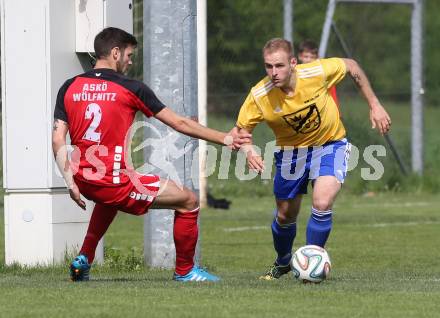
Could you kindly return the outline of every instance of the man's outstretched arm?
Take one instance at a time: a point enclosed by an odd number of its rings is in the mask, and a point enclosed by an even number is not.
[[[239,149],[243,143],[247,143],[251,141],[251,134],[244,131],[240,133],[231,130],[229,133],[222,132],[203,126],[195,121],[177,114],[169,108],[167,106],[155,115],[156,118],[177,131],[186,135],[196,138],[201,139],[223,145],[231,146],[234,149]]]
[[[73,176],[67,154],[66,137],[68,130],[68,124],[62,120],[58,119],[55,119],[53,124],[52,139],[52,147],[55,160],[60,171],[61,172],[69,190],[70,197],[84,210],[86,206],[85,202],[80,198],[80,193],[78,188],[73,179]]]
[[[356,85],[361,91],[363,96],[366,100],[370,108],[370,120],[373,128],[377,128],[382,135],[387,133],[390,129],[391,123],[391,119],[386,111],[379,101],[377,97],[371,87],[369,80],[364,72],[355,60],[349,59],[343,59],[346,66],[347,72],[352,78]]]

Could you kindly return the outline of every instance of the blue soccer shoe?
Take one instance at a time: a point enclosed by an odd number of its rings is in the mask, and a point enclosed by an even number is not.
[[[183,282],[216,282],[220,280],[220,278],[216,276],[211,274],[205,270],[195,265],[190,272],[185,275],[181,275],[174,273],[173,280]]]
[[[82,255],[77,256],[72,262],[70,266],[70,277],[72,281],[88,281],[89,279],[89,274],[91,266],[90,264],[89,266],[88,260],[86,256],[81,254]]]

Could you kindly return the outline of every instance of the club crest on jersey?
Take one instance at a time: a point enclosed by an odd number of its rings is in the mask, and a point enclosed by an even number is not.
[[[320,114],[316,105],[317,104],[311,104],[293,113],[287,114],[282,117],[290,127],[292,127],[295,132],[299,134],[307,134],[312,132],[319,128],[321,123],[321,119]]]

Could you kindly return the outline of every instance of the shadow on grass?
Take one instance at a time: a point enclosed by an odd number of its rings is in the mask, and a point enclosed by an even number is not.
[[[146,278],[138,277],[140,278],[128,277],[116,277],[114,278],[98,277],[96,278],[92,278],[90,281],[86,282],[74,282],[79,284],[88,283],[106,283],[111,282],[120,283],[141,282],[172,282],[172,279],[169,277],[150,277]]]

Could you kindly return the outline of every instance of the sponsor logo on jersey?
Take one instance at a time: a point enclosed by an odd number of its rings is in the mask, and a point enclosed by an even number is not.
[[[293,113],[287,114],[282,117],[290,127],[292,127],[295,132],[299,134],[307,134],[312,132],[318,129],[321,123],[321,119],[319,111],[316,104],[311,104]]]

